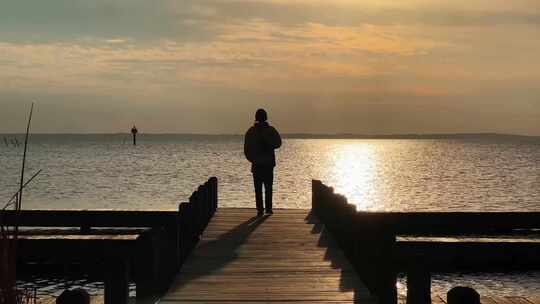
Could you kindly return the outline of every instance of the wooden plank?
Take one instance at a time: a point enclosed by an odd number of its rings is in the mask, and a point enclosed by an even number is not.
[[[414,236],[416,237],[409,236],[405,237],[401,236],[396,237],[397,242],[409,242],[432,243],[491,243],[540,243],[540,239],[512,237],[513,238],[489,237],[460,237],[456,236],[452,237],[424,237]]]
[[[374,299],[339,249],[332,241],[330,236],[312,218],[308,218],[308,210],[282,210],[276,209],[274,215],[256,218],[254,209],[219,209],[208,226],[201,240],[180,271],[174,284],[159,302],[164,304],[179,303],[255,303],[278,302],[325,303],[375,303]]]
[[[155,227],[169,225],[175,225],[178,220],[178,212],[172,211],[131,211],[105,210],[101,211],[89,210],[21,210],[18,215],[14,210],[4,211],[0,220],[5,225],[13,225],[16,221],[20,226],[35,227],[78,227],[82,226],[95,227]]]
[[[438,296],[434,296],[433,299],[433,304],[437,303],[438,304],[447,304],[446,300],[444,299],[442,298],[444,297]]]
[[[118,238],[108,239],[102,239],[88,238],[84,239],[78,238],[66,238],[62,239],[19,239],[18,244],[18,259],[25,262],[30,261],[39,261],[46,260],[60,263],[67,262],[78,262],[88,260],[98,260],[108,258],[116,258],[129,257],[134,252],[137,240],[133,238],[122,239]]]
[[[536,295],[532,297],[528,297],[527,300],[533,304],[540,304],[540,295]]]
[[[481,296],[481,303],[484,304],[497,304],[496,300],[491,297],[487,296]]]
[[[408,261],[413,261],[418,257],[424,257],[424,263],[429,263],[429,267],[433,270],[450,270],[461,269],[489,271],[500,269],[508,270],[513,269],[536,269],[540,263],[540,242],[537,240],[526,240],[508,241],[496,240],[487,242],[485,238],[479,241],[468,241],[460,242],[452,240],[448,241],[442,240],[417,240],[398,241],[396,247],[394,254],[395,259],[406,268]]]
[[[497,297],[491,296],[482,296],[481,299],[481,303],[484,304],[540,304],[540,303],[537,299],[518,296]]]
[[[507,299],[502,297],[491,297],[492,300],[497,304],[511,304],[511,302],[507,300],[509,299]]]
[[[534,303],[523,297],[517,297],[511,296],[513,297],[506,297],[505,299],[510,302],[508,303],[515,304],[534,304]]]

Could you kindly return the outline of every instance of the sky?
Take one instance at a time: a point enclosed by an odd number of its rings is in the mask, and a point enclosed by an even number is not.
[[[383,0],[109,0],[0,0],[0,133],[23,132],[30,103],[36,102],[33,131],[48,133],[91,133],[128,132],[134,122],[142,133],[242,133],[252,124],[255,110],[262,107],[268,110],[270,122],[283,133],[361,133],[366,134],[488,132],[540,135],[540,2],[536,0],[411,0],[405,1]]]

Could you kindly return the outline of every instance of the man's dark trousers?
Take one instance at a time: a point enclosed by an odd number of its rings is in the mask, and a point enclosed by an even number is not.
[[[258,166],[254,165],[252,168],[254,182],[256,201],[256,207],[259,212],[263,212],[263,200],[262,189],[264,184],[265,194],[265,203],[266,211],[272,211],[272,200],[273,170],[273,166]]]

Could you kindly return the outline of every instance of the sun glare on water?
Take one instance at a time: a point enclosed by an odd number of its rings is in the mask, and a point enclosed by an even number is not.
[[[346,195],[350,203],[356,205],[358,210],[371,210],[375,208],[374,204],[365,198],[371,197],[375,188],[376,176],[375,177],[376,155],[374,146],[368,143],[349,141],[345,141],[341,144],[336,146],[329,153],[327,160],[330,163],[328,167],[328,175],[332,181],[331,182],[334,187],[336,192],[341,193]]]

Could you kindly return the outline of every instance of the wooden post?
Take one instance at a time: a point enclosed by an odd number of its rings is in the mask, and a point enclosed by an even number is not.
[[[180,255],[179,260],[179,265],[180,267],[183,263],[187,254],[186,253],[187,244],[185,243],[187,242],[186,219],[188,204],[187,202],[183,202],[179,204],[179,221],[178,225],[179,235],[178,250]]]
[[[136,293],[137,301],[141,300],[142,301],[149,299],[156,293],[156,286],[158,283],[158,256],[156,250],[156,246],[157,246],[154,232],[150,230],[142,233],[137,240],[136,248],[134,269],[136,286]]]
[[[136,145],[136,138],[138,131],[135,125],[134,125],[132,129],[131,128],[131,132],[133,137],[133,145]]]
[[[160,293],[165,292],[168,288],[177,271],[175,258],[174,241],[170,240],[166,227],[155,227],[151,230],[153,238],[152,242],[154,250],[153,250],[155,269],[155,279],[154,286],[155,286],[154,293]]]
[[[371,292],[377,296],[380,304],[397,304],[397,290],[396,286],[397,280],[397,270],[395,264],[393,255],[395,251],[396,241],[396,237],[392,230],[383,223],[378,221],[362,222],[358,218],[354,221],[355,231],[358,231],[356,241],[356,248],[351,249],[354,253],[354,259],[353,264]]]
[[[378,286],[377,295],[379,299],[379,304],[397,304],[397,274],[392,270],[385,269],[381,269],[383,273],[380,274],[378,278]]]
[[[180,241],[181,263],[183,263],[191,250],[195,245],[197,241],[197,237],[194,217],[192,197],[189,202],[185,202],[180,204],[179,209],[180,217],[179,222],[180,220]]]
[[[212,205],[212,215],[215,213],[218,207],[218,181],[217,177],[212,177],[210,179],[212,183],[213,194]]]
[[[319,212],[319,204],[320,200],[319,196],[320,188],[320,184],[321,182],[317,180],[312,180],[312,210],[317,216]]]
[[[447,294],[447,304],[459,304],[463,303],[472,304],[481,304],[480,295],[473,288],[469,287],[458,286],[451,289]]]
[[[376,267],[374,274],[377,293],[381,304],[397,304],[397,271],[393,259],[393,254],[395,250],[396,242],[396,237],[392,231],[388,231],[388,227],[380,227],[375,229],[378,230],[377,236],[378,240],[371,244],[376,248],[374,248],[375,258],[371,261]]]
[[[407,304],[431,304],[431,278],[430,273],[424,266],[414,265],[407,273]]]
[[[110,260],[106,262],[105,280],[104,303],[107,304],[128,304],[129,288],[128,269],[128,265],[126,261],[122,260]]]

